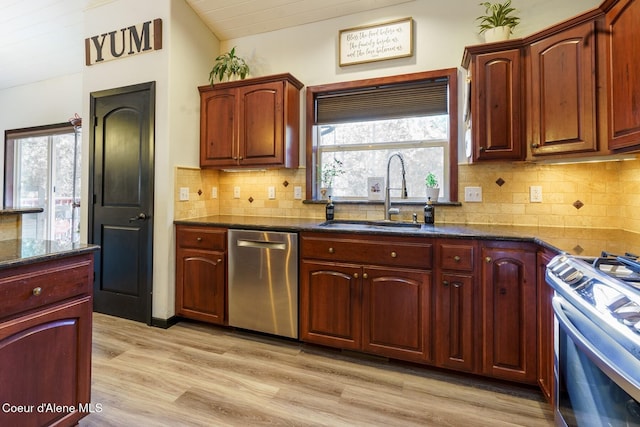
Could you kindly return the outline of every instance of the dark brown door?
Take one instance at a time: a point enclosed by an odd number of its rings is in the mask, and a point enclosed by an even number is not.
[[[91,115],[94,121],[90,136],[91,159],[90,170],[93,204],[89,214],[89,242],[100,245],[101,250],[95,261],[94,300],[94,311],[143,322],[151,324],[153,209],[153,171],[155,82],[91,93]]]

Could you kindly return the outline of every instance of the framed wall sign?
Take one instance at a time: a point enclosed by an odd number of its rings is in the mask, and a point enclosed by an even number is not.
[[[410,17],[383,23],[341,30],[339,32],[339,65],[343,66],[413,56],[413,21]]]

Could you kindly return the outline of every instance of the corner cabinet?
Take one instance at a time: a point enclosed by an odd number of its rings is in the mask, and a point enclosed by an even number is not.
[[[527,138],[530,157],[577,153],[594,154],[603,145],[606,151],[606,143],[600,143],[598,102],[600,86],[599,79],[603,78],[604,70],[600,70],[596,54],[601,41],[602,20],[590,18],[587,21],[545,37],[530,44],[528,48],[529,70],[527,74],[528,114]]]
[[[496,160],[523,160],[525,155],[523,147],[523,105],[524,101],[523,80],[523,49],[518,46],[511,48],[513,41],[489,45],[480,45],[466,48],[463,63],[470,77],[471,97],[470,103],[471,107],[472,139],[471,155],[473,161]]]
[[[615,2],[610,1],[604,2],[611,5],[605,14],[607,41],[605,52],[606,62],[608,92],[607,96],[609,135],[609,148],[613,150],[625,151],[632,150],[640,150],[640,55],[638,49],[638,41],[640,37],[640,0],[620,0]]]
[[[299,158],[300,102],[300,90],[304,85],[288,73],[199,87],[201,103],[200,146],[200,167],[221,168],[261,167],[268,168],[294,168],[298,166]]]
[[[385,236],[317,233],[305,232],[300,235],[301,260],[300,277],[300,328],[302,341],[346,349],[359,350],[388,357],[424,363],[431,360],[431,280],[432,244],[422,238],[396,238]]]
[[[186,318],[217,324],[226,324],[226,283],[227,233],[226,229],[207,227],[176,225],[176,315]]]
[[[482,370],[484,374],[496,378],[526,383],[535,384],[537,380],[536,294],[537,278],[536,246],[522,243],[494,241],[482,243],[481,248],[482,265],[481,269],[482,289],[482,333],[484,344],[482,359]]]

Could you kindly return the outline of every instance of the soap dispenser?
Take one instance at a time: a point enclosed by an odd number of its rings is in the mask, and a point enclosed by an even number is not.
[[[335,208],[330,195],[328,198],[328,202],[325,209],[326,209],[326,220],[333,220],[334,218],[334,210]]]
[[[424,220],[425,224],[434,224],[435,220],[435,207],[434,207],[430,197],[428,197],[428,200],[424,208]]]

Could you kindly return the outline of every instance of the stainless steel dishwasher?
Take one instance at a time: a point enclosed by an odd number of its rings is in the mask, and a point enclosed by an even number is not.
[[[228,284],[228,317],[230,326],[298,339],[298,239],[295,233],[229,229],[228,235],[229,261]]]

